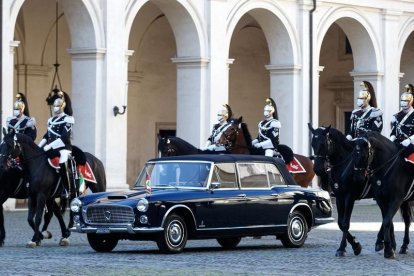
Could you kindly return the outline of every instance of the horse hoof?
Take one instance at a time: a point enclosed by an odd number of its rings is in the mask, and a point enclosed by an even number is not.
[[[3,247],[4,245],[4,241],[0,241],[0,247]]]
[[[396,256],[395,255],[394,251],[392,250],[389,252],[384,252],[384,258],[389,259],[395,259]]]
[[[59,244],[61,246],[69,246],[70,243],[68,238],[61,238]]]
[[[42,232],[42,235],[44,239],[51,239],[52,237],[52,233],[50,231],[46,230]]]
[[[380,251],[384,249],[384,243],[379,243],[375,245],[375,250],[376,252]]]
[[[30,241],[26,244],[26,248],[35,248],[37,244],[35,243],[37,242]]]
[[[335,256],[338,257],[346,257],[346,251],[345,250],[341,251],[343,250],[337,250]]]
[[[399,253],[400,254],[408,254],[408,247],[406,246],[401,246]]]
[[[359,242],[354,245],[356,246],[353,246],[354,254],[357,256],[361,253],[362,249],[362,247],[360,243]]]

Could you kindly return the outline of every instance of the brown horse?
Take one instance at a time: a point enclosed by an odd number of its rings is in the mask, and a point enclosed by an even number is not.
[[[238,119],[233,119],[230,126],[225,130],[220,138],[219,143],[225,146],[228,153],[237,154],[258,154],[262,155],[265,152],[261,152],[251,146],[252,139],[249,131],[246,124],[242,120],[242,116]],[[308,187],[311,183],[315,175],[313,168],[313,163],[310,158],[305,156],[293,153],[290,148],[284,145],[280,145],[278,149],[285,161],[289,170],[289,165],[294,158],[302,165],[305,171],[304,173],[292,173],[293,177],[298,184],[303,187]]]

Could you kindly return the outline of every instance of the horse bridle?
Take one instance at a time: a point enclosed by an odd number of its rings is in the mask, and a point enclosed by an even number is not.
[[[172,156],[176,155],[177,151],[172,145],[170,139],[167,138],[166,141],[166,146],[167,144],[166,151],[163,152],[167,154],[166,156]]]
[[[233,141],[231,139],[232,135],[234,134],[236,138],[239,134],[239,127],[234,127],[236,128],[230,128],[230,130],[234,130],[232,132],[228,133],[227,134],[225,130],[222,134],[224,136],[225,140],[222,144],[225,148],[228,151],[235,148],[236,145],[233,146]]]
[[[13,146],[9,153],[7,154],[5,154],[1,153],[0,156],[6,158],[6,161],[7,169],[17,168],[21,169],[21,168],[20,164],[22,163],[20,159],[21,151],[22,153],[20,144],[15,140],[17,139],[13,139]],[[13,153],[17,153],[14,155],[13,157]],[[4,141],[3,142],[5,145]]]

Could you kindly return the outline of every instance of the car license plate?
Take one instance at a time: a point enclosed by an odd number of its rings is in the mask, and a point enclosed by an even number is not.
[[[101,229],[97,229],[96,233],[99,234],[106,234],[110,233],[110,232],[109,228],[99,228]]]

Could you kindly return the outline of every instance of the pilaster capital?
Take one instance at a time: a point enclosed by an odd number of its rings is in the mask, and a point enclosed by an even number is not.
[[[302,67],[301,65],[275,65],[271,64],[269,65],[265,65],[265,68],[269,71],[271,75],[280,75],[297,74],[301,71]]]
[[[209,58],[201,57],[178,57],[174,58],[171,58],[172,62],[178,65],[176,66],[178,67],[207,67],[207,66],[210,61],[210,59]]]
[[[67,50],[70,55],[71,55],[72,59],[78,60],[82,60],[84,59],[88,60],[97,59],[101,59],[105,56],[106,52],[106,48],[71,48]]]

